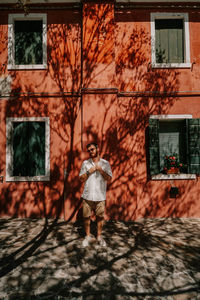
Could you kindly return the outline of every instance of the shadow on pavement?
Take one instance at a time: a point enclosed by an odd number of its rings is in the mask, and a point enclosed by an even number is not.
[[[4,299],[7,295],[11,299],[119,299],[200,299],[200,241],[199,237],[200,221],[196,219],[173,219],[148,219],[135,222],[106,222],[104,230],[104,236],[107,243],[107,248],[101,248],[95,243],[86,249],[81,248],[81,242],[84,235],[82,222],[68,223],[56,220],[0,219],[1,252],[0,269],[1,282],[0,287],[0,298]],[[95,236],[95,223],[92,223],[92,232]]]

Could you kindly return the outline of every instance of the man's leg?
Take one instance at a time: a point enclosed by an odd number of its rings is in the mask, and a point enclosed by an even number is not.
[[[103,227],[104,221],[104,217],[97,217],[97,239],[101,237]]]
[[[103,236],[101,236],[104,223],[104,219],[105,205],[105,201],[100,201],[102,202],[97,203],[96,207],[96,211],[94,212],[96,212],[97,222],[97,239],[100,245],[105,247],[106,245],[106,243],[102,237]]]
[[[90,236],[90,217],[86,218],[84,218],[84,225],[86,236]]]
[[[92,213],[89,201],[83,200],[83,211],[84,225],[86,236],[83,241],[82,244],[83,247],[85,247],[89,246],[90,242],[91,242],[92,238],[90,235],[90,223],[91,211]]]
[[[83,213],[84,223],[84,227],[86,235],[87,236],[91,235],[90,234],[90,219],[92,212],[91,208],[90,204],[91,206],[90,202],[84,199],[83,200]]]

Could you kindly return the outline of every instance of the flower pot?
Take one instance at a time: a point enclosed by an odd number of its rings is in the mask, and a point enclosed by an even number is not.
[[[179,169],[180,168],[172,167],[168,170],[166,170],[166,173],[169,174],[176,174],[180,173]]]

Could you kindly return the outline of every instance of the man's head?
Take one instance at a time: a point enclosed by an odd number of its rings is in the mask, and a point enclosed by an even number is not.
[[[98,144],[92,142],[92,143],[87,144],[87,145],[86,147],[89,154],[91,158],[94,158],[99,156],[99,151]]]

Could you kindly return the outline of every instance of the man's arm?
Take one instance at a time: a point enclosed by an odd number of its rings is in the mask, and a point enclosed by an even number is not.
[[[96,166],[95,166],[91,168],[87,171],[87,172],[83,174],[79,177],[81,182],[85,182],[91,174],[95,172],[96,170]]]
[[[111,179],[112,177],[105,172],[99,164],[96,165],[96,171],[97,169],[106,181],[112,180]]]

